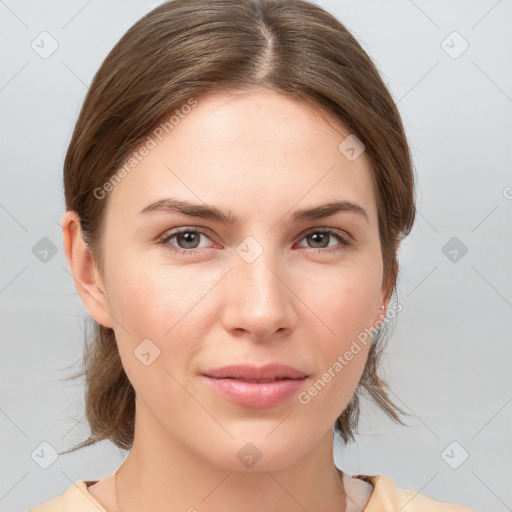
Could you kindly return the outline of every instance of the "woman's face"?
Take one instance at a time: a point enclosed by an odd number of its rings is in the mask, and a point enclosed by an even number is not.
[[[241,470],[251,455],[260,469],[280,469],[296,461],[328,438],[332,444],[333,424],[351,399],[366,363],[370,338],[363,344],[361,335],[380,320],[385,297],[375,192],[368,157],[350,151],[351,138],[338,148],[350,131],[330,126],[305,105],[271,91],[258,91],[200,98],[194,107],[158,139],[154,134],[146,155],[102,200],[108,201],[103,247],[105,257],[102,281],[106,309],[90,307],[93,318],[114,329],[122,361],[137,396],[136,442],[152,444],[162,450],[179,445],[222,468]],[[347,209],[322,213],[321,206],[340,201],[352,202],[366,212]],[[238,374],[230,370],[213,375],[214,370],[231,365],[250,365],[255,373]],[[275,368],[258,375],[258,369],[269,364],[287,365],[297,370],[295,376]],[[189,208],[189,215],[172,208],[171,200]],[[169,200],[169,208],[149,206]],[[261,382],[242,381],[251,377]]]

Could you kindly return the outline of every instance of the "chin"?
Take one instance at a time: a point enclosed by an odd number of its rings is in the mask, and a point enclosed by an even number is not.
[[[274,421],[270,422],[249,425],[245,424],[243,428],[234,429],[226,428],[234,437],[225,436],[223,440],[219,439],[212,440],[212,445],[218,447],[209,459],[218,467],[227,471],[261,472],[266,471],[278,471],[284,469],[293,464],[302,457],[308,450],[308,444],[314,445],[313,441],[299,431],[298,426],[295,430],[285,426],[286,420],[281,424]]]

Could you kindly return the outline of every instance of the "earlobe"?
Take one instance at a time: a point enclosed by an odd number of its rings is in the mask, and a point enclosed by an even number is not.
[[[82,237],[80,222],[80,218],[76,212],[69,210],[63,215],[62,221],[63,243],[66,257],[78,292],[85,306],[92,317],[97,322],[106,327],[113,328],[112,316],[111,316],[108,303],[103,284],[91,253],[84,241]]]
[[[382,304],[379,309],[376,317],[373,323],[373,327],[377,328],[378,329],[384,322],[384,321],[386,314],[386,304]]]
[[[392,294],[392,290],[385,294],[385,295],[382,299],[373,324],[374,328],[379,328],[384,322],[386,317],[387,311]]]

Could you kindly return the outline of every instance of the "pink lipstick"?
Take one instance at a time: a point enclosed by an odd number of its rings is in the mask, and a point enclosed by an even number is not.
[[[208,386],[219,395],[236,404],[253,408],[270,408],[282,402],[299,391],[307,377],[305,373],[288,365],[278,364],[268,364],[261,367],[257,367],[249,365],[233,365],[206,371],[202,374]]]

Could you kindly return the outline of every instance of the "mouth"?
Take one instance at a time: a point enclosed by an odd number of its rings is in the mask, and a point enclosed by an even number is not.
[[[289,378],[287,377],[278,377],[270,379],[248,379],[237,377],[223,377],[227,379],[232,379],[240,381],[248,382],[263,383],[273,382],[281,380],[285,380]],[[297,379],[293,379],[291,380],[295,380]]]
[[[287,365],[277,364],[269,364],[262,367],[257,367],[246,365],[234,365],[206,371],[201,375],[208,387],[223,398],[235,404],[247,407],[261,409],[274,407],[298,393],[308,376],[306,373]]]
[[[302,379],[308,375],[304,372],[291,366],[277,363],[271,363],[260,367],[249,365],[231,365],[206,371],[202,374],[213,378],[229,378],[248,381],[265,381],[269,382],[277,380],[292,379]]]

